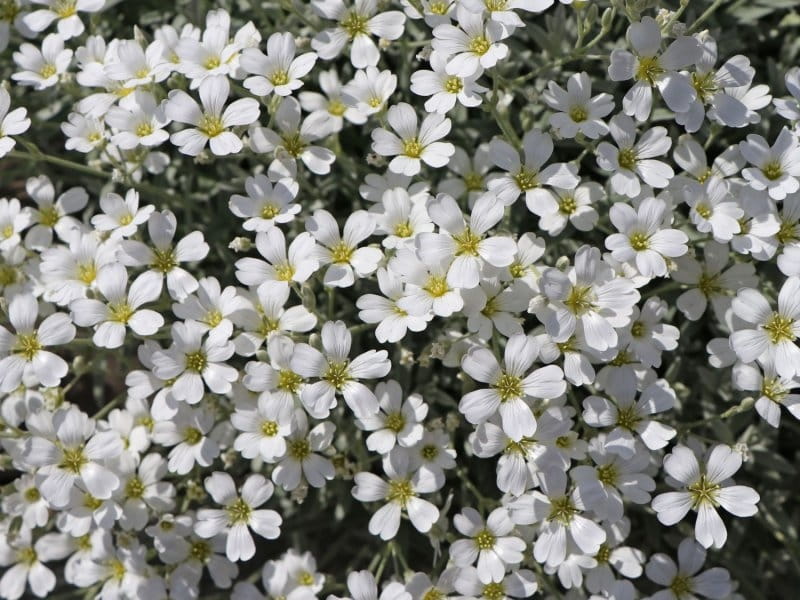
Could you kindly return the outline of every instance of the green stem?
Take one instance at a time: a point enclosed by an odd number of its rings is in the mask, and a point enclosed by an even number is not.
[[[695,21],[691,27],[686,31],[686,35],[690,35],[696,31],[702,23],[710,17],[726,0],[715,0]]]

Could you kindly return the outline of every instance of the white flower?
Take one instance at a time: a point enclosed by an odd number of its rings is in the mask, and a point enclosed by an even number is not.
[[[299,186],[295,180],[288,178],[283,178],[273,185],[265,175],[259,174],[246,178],[245,185],[247,196],[236,194],[230,197],[229,208],[233,214],[244,219],[243,228],[248,231],[266,231],[270,229],[276,224],[285,224],[291,222],[301,210],[301,206],[294,202]]]
[[[413,249],[416,235],[423,232],[428,233],[432,232],[434,228],[426,207],[425,203],[411,198],[407,190],[400,187],[395,187],[387,190],[382,194],[380,204],[375,206],[376,216],[376,226],[379,233],[387,234],[382,243],[385,248],[396,249],[404,247]]]
[[[514,526],[505,507],[492,510],[485,523],[477,510],[466,507],[452,519],[459,533],[471,539],[452,542],[450,549],[451,558],[458,567],[467,567],[477,562],[477,573],[482,583],[500,582],[504,579],[507,568],[513,568],[522,561],[526,545],[522,538],[510,535]]]
[[[253,258],[242,258],[235,263],[237,279],[245,285],[256,286],[268,281],[281,282],[285,285],[305,282],[319,267],[317,246],[312,235],[306,231],[295,236],[287,250],[285,236],[278,227],[273,227],[256,235],[256,249],[267,261]]]
[[[324,18],[337,21],[336,27],[323,30],[314,37],[311,44],[321,59],[330,60],[338,56],[347,44],[351,41],[350,60],[356,70],[377,65],[380,57],[380,52],[370,36],[375,35],[387,40],[396,40],[404,33],[405,15],[399,11],[389,11],[378,13],[378,3],[374,0],[354,0],[352,6],[346,6],[344,0],[312,0],[311,7]]]
[[[106,123],[118,131],[111,136],[112,143],[118,146],[123,150],[131,150],[138,146],[151,147],[159,146],[169,138],[169,134],[163,129],[169,122],[166,116],[163,106],[157,105],[154,97],[147,92],[137,90],[134,94],[135,104],[127,109],[120,106],[112,106],[105,117]]]
[[[34,32],[41,32],[48,28],[56,20],[58,32],[62,38],[69,39],[78,36],[84,32],[85,27],[77,12],[84,12],[96,13],[105,7],[105,0],[32,0],[33,3],[43,5],[47,7],[26,14],[22,19],[24,25]]]
[[[202,41],[198,30],[195,34],[181,36],[174,46],[174,52],[178,60],[177,69],[191,79],[191,89],[196,89],[207,77],[220,75],[227,76],[237,69],[239,53],[243,45],[240,39],[230,39],[230,16],[224,9],[210,10],[206,16],[206,27],[202,34]]]
[[[661,323],[662,319],[667,316],[669,305],[656,296],[648,298],[640,310],[634,306],[631,325],[620,336],[620,345],[627,350],[644,365],[650,367],[661,367],[661,352],[674,350],[678,346],[679,332],[678,328],[672,325]]]
[[[780,424],[781,414],[780,406],[785,406],[795,418],[800,418],[800,394],[790,393],[794,389],[800,387],[800,377],[796,376],[788,378],[778,375],[771,361],[766,361],[763,370],[763,375],[759,368],[752,364],[737,363],[733,368],[732,372],[733,382],[735,387],[742,390],[755,392],[758,396],[755,403],[755,409],[762,418],[773,427],[777,428]]]
[[[290,168],[296,170],[296,161],[300,159],[310,171],[318,175],[328,174],[337,156],[329,149],[311,143],[324,138],[331,132],[331,123],[327,116],[318,112],[311,114],[301,121],[301,107],[297,100],[290,96],[283,98],[274,116],[274,122],[278,130],[257,126],[250,129],[250,145],[255,152],[262,153],[274,152],[276,160],[270,167],[270,171],[274,170],[284,176],[288,168],[283,161],[288,161]]]
[[[702,51],[697,40],[689,36],[680,36],[671,43],[665,51],[661,52],[662,33],[659,24],[651,17],[647,16],[637,23],[632,23],[628,29],[627,38],[635,53],[618,49],[612,52],[608,72],[612,81],[636,80],[636,84],[628,91],[623,99],[623,109],[627,115],[634,116],[640,122],[646,120],[650,114],[652,106],[652,88],[657,87],[668,107],[676,113],[685,113],[698,95],[688,77],[677,71],[698,61]]]
[[[118,194],[111,192],[101,195],[99,202],[102,213],[95,214],[90,221],[95,229],[101,232],[110,232],[110,237],[114,239],[133,236],[138,230],[138,226],[148,221],[155,207],[151,205],[139,206],[139,193],[134,189],[129,189],[126,194],[124,199]]]
[[[456,590],[465,597],[483,600],[489,600],[493,598],[512,599],[520,599],[532,597],[538,588],[537,578],[533,571],[526,569],[516,570],[508,574],[499,582],[484,583],[481,579],[477,569],[471,566],[459,570],[458,576],[454,583]]]
[[[72,235],[68,245],[55,245],[43,251],[41,255],[42,261],[40,268],[45,289],[44,299],[66,307],[74,299],[86,297],[88,291],[96,288],[96,275],[102,267],[117,260],[117,247],[114,239],[102,243],[99,236],[92,232],[82,233],[77,229],[71,231]]]
[[[539,368],[526,375],[538,355],[538,346],[533,338],[521,333],[509,338],[504,355],[504,367],[500,366],[493,352],[483,348],[474,348],[462,359],[462,369],[476,381],[489,384],[490,388],[469,392],[460,400],[459,409],[472,424],[483,423],[499,411],[501,417],[503,429],[512,440],[519,441],[525,437],[532,437],[536,430],[536,420],[527,398],[550,399],[558,397],[566,391],[562,368],[552,365]]]
[[[792,67],[786,71],[784,79],[787,90],[791,94],[791,99],[774,99],[773,103],[778,114],[790,121],[800,121],[800,67]]]
[[[388,110],[387,119],[394,133],[382,128],[377,128],[372,131],[372,149],[380,155],[393,157],[388,168],[395,173],[413,176],[420,172],[422,162],[433,168],[439,168],[445,166],[455,151],[454,147],[451,143],[438,141],[450,132],[451,120],[439,114],[428,114],[419,126],[416,112],[412,106],[406,103],[399,103]]]
[[[440,194],[428,201],[428,212],[432,220],[439,228],[439,233],[422,233],[417,236],[416,241],[417,252],[421,260],[428,266],[451,263],[447,269],[447,285],[458,288],[474,288],[479,284],[482,267],[487,264],[497,267],[506,267],[512,264],[516,249],[514,241],[508,236],[486,236],[487,232],[502,219],[505,207],[492,192],[485,192],[476,201],[467,222],[457,203],[451,196]]]
[[[573,542],[582,552],[592,555],[597,552],[606,539],[606,533],[597,523],[581,514],[587,508],[577,489],[568,493],[566,473],[553,471],[539,473],[541,491],[532,491],[512,501],[508,505],[512,521],[519,525],[539,524],[539,534],[534,545],[533,556],[537,561],[550,567],[557,567],[565,560],[568,546]]]
[[[593,98],[591,94],[591,80],[585,72],[572,74],[567,82],[567,90],[562,89],[555,81],[548,82],[548,89],[542,93],[543,100],[553,109],[559,111],[549,117],[549,123],[561,138],[573,138],[579,133],[591,139],[597,139],[605,135],[608,131],[608,127],[602,119],[614,109],[614,104],[612,96],[606,93],[601,93]]]
[[[366,122],[367,117],[363,115],[359,108],[347,105],[344,100],[344,89],[335,69],[319,73],[319,85],[323,93],[303,91],[298,96],[302,109],[310,113],[319,113],[330,123],[330,127],[333,132],[338,132],[342,130],[345,119],[354,124],[362,124]],[[370,67],[373,71],[377,74],[377,69]],[[363,74],[363,70],[356,72]],[[396,80],[396,76],[392,75]]]
[[[491,177],[488,182],[488,188],[495,193],[503,204],[510,205],[514,203],[520,194],[524,194],[527,207],[532,213],[540,215],[542,210],[551,205],[553,200],[551,193],[541,186],[550,185],[565,189],[574,189],[579,183],[576,165],[557,163],[543,167],[553,153],[553,141],[549,135],[533,128],[523,136],[524,164],[520,159],[519,152],[507,142],[499,139],[492,140],[489,150],[489,157],[492,162],[506,172],[502,175]]]
[[[335,470],[331,461],[321,454],[331,445],[336,427],[330,421],[323,421],[309,431],[307,418],[305,412],[299,408],[294,411],[292,419],[292,432],[286,440],[287,452],[272,472],[272,480],[286,490],[295,490],[304,479],[313,487],[320,488],[325,485],[326,480],[332,480],[335,475]]]
[[[267,341],[267,352],[270,362],[252,361],[247,363],[242,383],[248,390],[259,393],[269,391],[272,395],[270,402],[270,410],[282,406],[292,407],[304,383],[304,378],[291,370],[291,359],[294,352],[295,344],[290,338],[284,335],[274,335]],[[250,411],[253,406],[245,409]]]
[[[617,260],[635,264],[640,273],[646,277],[663,277],[669,273],[665,258],[676,258],[686,254],[688,237],[683,231],[665,227],[672,217],[664,200],[650,197],[642,201],[637,210],[625,203],[616,203],[611,207],[610,214],[611,221],[620,233],[609,235],[605,242],[613,257]]]
[[[121,243],[121,261],[125,266],[149,267],[149,271],[156,273],[162,278],[166,277],[167,289],[173,298],[180,301],[198,288],[197,280],[187,271],[178,265],[183,262],[201,261],[210,251],[200,231],[194,231],[184,237],[174,246],[172,242],[175,236],[177,223],[174,213],[167,211],[153,213],[148,220],[148,231],[153,247],[148,246],[141,242],[127,239]],[[130,206],[126,196],[126,205]]]
[[[96,326],[92,340],[98,347],[117,348],[124,344],[127,327],[140,336],[151,336],[165,323],[163,317],[155,311],[140,308],[143,304],[157,300],[161,293],[160,278],[151,272],[147,272],[138,277],[128,289],[128,274],[125,267],[119,264],[108,264],[100,270],[97,277],[97,288],[107,302],[94,299],[76,299],[69,305],[73,322],[82,327]]]
[[[682,520],[691,509],[698,513],[695,528],[695,538],[705,548],[722,548],[727,538],[727,530],[716,509],[719,505],[734,516],[747,517],[754,515],[757,511],[756,505],[761,497],[750,487],[731,484],[730,478],[738,471],[742,464],[742,455],[728,446],[720,444],[714,447],[701,467],[694,452],[686,446],[678,445],[664,459],[664,470],[670,478],[669,484],[683,491],[660,494],[653,499],[652,506],[662,524],[670,526]]]
[[[447,275],[450,261],[445,258],[434,264],[423,263],[412,250],[401,249],[389,263],[389,271],[396,274],[406,286],[402,296],[396,300],[397,308],[411,316],[424,318],[427,323],[433,316],[449,317],[463,307],[463,300],[459,289],[447,282]]]
[[[359,120],[347,119],[356,124],[363,124],[370,115],[383,111],[388,100],[397,89],[397,75],[388,70],[379,71],[375,66],[369,66],[362,70],[357,70],[352,79],[341,90],[342,100],[349,111],[344,113],[346,117],[349,112],[354,111],[361,116]]]
[[[372,215],[362,210],[351,213],[346,222],[341,233],[334,217],[325,209],[318,209],[306,222],[306,227],[320,245],[316,251],[321,264],[328,264],[323,283],[332,287],[351,287],[356,277],[363,278],[374,272],[383,256],[379,249],[371,247],[358,248],[358,244],[373,234],[375,227],[375,221]]]
[[[234,443],[234,447],[245,458],[254,458],[259,456],[268,462],[275,462],[286,454],[287,446],[285,438],[291,433],[292,403],[287,403],[268,392],[262,392],[259,396],[256,407],[237,407],[236,411],[230,416],[231,423],[236,429],[242,432],[237,437]]]
[[[412,474],[409,467],[408,455],[403,451],[389,453],[383,464],[388,481],[382,479],[376,475],[368,472],[357,473],[354,478],[355,484],[352,490],[353,497],[362,502],[385,502],[384,506],[374,513],[369,522],[369,532],[386,540],[394,539],[400,527],[401,514],[405,511],[413,526],[422,533],[428,532],[439,517],[439,509],[432,503],[419,497],[420,494],[432,493],[438,489],[435,478],[430,472],[419,470]]]
[[[65,507],[75,484],[79,481],[91,495],[99,499],[109,499],[120,484],[118,476],[104,465],[105,461],[119,455],[122,451],[122,443],[116,432],[109,431],[95,432],[95,422],[75,406],[58,410],[52,417],[52,440],[35,435],[27,440],[24,452],[26,462],[39,467],[38,475],[43,476],[39,489],[44,497],[55,507]]]
[[[605,195],[602,186],[595,182],[587,182],[572,190],[559,188],[554,188],[555,193],[548,198],[544,195],[537,198],[540,204],[537,208],[540,218],[539,227],[544,230],[551,236],[555,236],[561,233],[569,222],[579,231],[584,232],[591,231],[597,223],[599,215],[593,205],[598,203]]]
[[[616,404],[600,396],[589,396],[583,400],[583,421],[591,427],[613,427],[605,441],[605,449],[628,460],[634,457],[636,450],[636,439],[634,434],[638,435],[649,450],[656,450],[664,447],[676,434],[675,429],[651,419],[650,415],[673,409],[675,402],[675,393],[664,379],[660,379],[643,389],[637,402],[635,398],[636,390],[630,390],[627,394],[621,389],[616,390]]]
[[[716,242],[729,242],[740,230],[739,220],[744,216],[744,212],[730,192],[728,182],[715,176],[710,176],[703,184],[691,183],[683,188],[683,195],[686,202],[690,207],[690,218],[700,232],[705,233],[711,233]]]
[[[604,141],[597,146],[597,164],[603,169],[613,173],[610,179],[612,188],[619,194],[634,198],[641,193],[641,181],[650,186],[658,188],[666,187],[674,175],[674,170],[666,163],[652,158],[663,155],[669,151],[672,141],[664,127],[657,126],[649,129],[636,142],[636,127],[633,119],[619,113],[610,120],[610,132],[617,146]]]
[[[59,533],[46,533],[33,542],[31,529],[22,528],[13,540],[7,535],[0,536],[0,566],[7,567],[0,581],[0,586],[2,597],[9,600],[16,600],[23,597],[27,585],[36,597],[47,598],[55,588],[57,582],[56,575],[43,563],[51,561],[59,561],[67,557],[72,550],[66,535]]]
[[[359,417],[357,424],[365,430],[373,432],[366,439],[367,448],[371,451],[384,455],[391,451],[396,445],[406,448],[413,446],[422,439],[424,429],[421,423],[428,414],[428,406],[419,394],[412,394],[403,401],[403,391],[399,383],[394,380],[378,383],[375,389],[375,395],[378,400],[380,409],[375,415]]]
[[[0,87],[0,159],[13,149],[16,143],[11,137],[25,132],[30,126],[30,119],[26,118],[27,112],[26,108],[20,107],[9,112],[10,104],[10,95],[6,89]]]
[[[176,491],[173,484],[162,480],[167,474],[167,461],[157,453],[152,453],[143,457],[138,465],[131,463],[127,464],[120,472],[121,484],[118,490],[120,497],[119,501],[123,504],[120,524],[124,530],[140,531],[148,524],[152,512],[159,513],[168,511],[173,508]],[[125,460],[120,463],[125,464]]]
[[[13,74],[12,79],[24,86],[32,86],[38,91],[51,87],[57,83],[61,75],[65,73],[72,59],[73,50],[64,48],[64,38],[57,34],[50,34],[43,39],[41,51],[30,43],[22,43],[19,51],[14,53],[13,57],[15,62],[22,70]]]
[[[189,473],[196,463],[203,467],[209,467],[220,452],[217,442],[207,436],[214,424],[214,415],[203,409],[198,410],[189,408],[187,404],[179,403],[176,411],[169,420],[160,420],[154,424],[153,441],[158,444],[166,446],[174,446],[170,452],[168,466],[169,471],[181,475]]]
[[[433,30],[432,48],[448,58],[446,73],[463,78],[478,77],[484,69],[490,69],[509,54],[508,46],[500,42],[504,36],[501,28],[490,22],[485,22],[483,12],[470,10],[460,3],[457,7],[457,27],[448,23],[437,25]]]
[[[39,250],[49,247],[52,243],[54,231],[62,239],[68,238],[70,230],[79,226],[78,220],[68,215],[84,209],[88,201],[88,195],[83,187],[73,187],[62,193],[56,200],[54,187],[47,175],[29,178],[26,182],[26,190],[28,194],[36,203],[37,207],[31,210],[31,216],[35,225],[28,230],[25,237],[25,247]]]
[[[476,83],[477,76],[463,78],[456,75],[451,75],[446,72],[447,59],[445,55],[439,52],[434,52],[430,58],[430,65],[432,70],[419,70],[414,72],[411,77],[411,92],[418,95],[431,97],[425,102],[424,107],[427,112],[444,114],[453,109],[457,101],[465,107],[475,107],[480,105],[482,101],[481,94],[488,91],[488,89]]]
[[[204,341],[203,336],[209,329],[195,321],[174,322],[171,331],[173,344],[168,350],[155,352],[152,358],[154,366],[154,374],[162,380],[173,380],[171,392],[174,399],[192,404],[200,403],[207,387],[213,394],[227,394],[231,389],[231,383],[238,378],[238,370],[224,363],[234,354],[234,345],[229,339],[231,327],[210,330]]]
[[[743,169],[742,174],[752,188],[759,191],[766,190],[771,198],[782,201],[787,195],[796,192],[800,189],[800,143],[795,135],[784,126],[771,148],[762,136],[755,134],[748,135],[747,140],[739,143],[740,152],[748,162],[754,166]]]
[[[312,346],[305,344],[296,344],[291,363],[292,370],[302,376],[318,378],[320,380],[303,388],[301,399],[304,406],[314,418],[326,418],[332,408],[337,405],[335,394],[340,393],[357,418],[374,415],[380,408],[374,393],[358,380],[384,377],[389,372],[391,365],[386,350],[370,350],[359,355],[351,361],[349,357],[352,337],[345,323],[341,321],[332,322],[328,321],[322,326],[321,337],[324,354]]]
[[[309,73],[315,64],[317,56],[314,52],[305,53],[295,58],[296,47],[292,33],[274,33],[267,39],[267,51],[266,55],[256,48],[248,48],[243,51],[240,60],[240,66],[246,72],[254,75],[244,80],[244,87],[257,96],[266,96],[273,93],[279,96],[288,96],[303,85],[300,79]]]
[[[186,320],[190,319],[200,323],[210,330],[226,328],[229,330],[232,325],[232,319],[238,316],[239,312],[249,308],[249,304],[234,286],[226,286],[223,290],[215,277],[207,277],[200,280],[198,290],[178,303],[173,303],[172,308],[173,312],[178,318]]]
[[[7,394],[22,383],[28,386],[40,384],[46,387],[56,387],[68,372],[68,365],[61,357],[45,349],[46,347],[67,344],[74,339],[76,331],[69,317],[63,313],[55,312],[46,317],[37,328],[36,323],[39,309],[37,300],[30,294],[18,294],[11,299],[8,306],[8,318],[16,333],[12,333],[0,325],[0,391]]]
[[[260,113],[258,102],[250,97],[237,100],[225,107],[230,91],[229,80],[223,76],[212,76],[204,79],[198,88],[202,107],[190,96],[182,90],[171,90],[165,106],[166,116],[172,121],[189,124],[195,126],[172,134],[171,142],[180,148],[182,153],[192,156],[198,155],[208,143],[213,154],[221,156],[239,152],[244,147],[241,139],[229,129],[235,126],[248,126],[257,121]]]
[[[100,119],[86,116],[76,113],[69,113],[67,122],[61,123],[61,129],[67,138],[65,145],[66,150],[74,150],[83,153],[89,153],[94,149],[106,143],[108,136],[106,131],[104,122]]]
[[[790,378],[800,373],[800,347],[795,343],[800,334],[800,277],[789,277],[783,284],[778,296],[778,310],[773,310],[764,295],[755,289],[747,288],[740,290],[732,303],[733,312],[743,321],[754,326],[737,328],[730,336],[730,346],[742,362],[749,363],[757,360],[762,364],[771,361],[779,375]]]
[[[730,576],[727,570],[717,567],[700,572],[706,557],[706,550],[691,538],[685,538],[678,547],[678,566],[667,554],[659,553],[652,555],[646,566],[646,576],[652,581],[667,588],[649,596],[649,600],[679,600],[690,596],[717,599],[729,597],[732,587]]]
[[[216,471],[205,479],[205,488],[217,504],[222,505],[225,509],[200,509],[197,514],[197,521],[194,527],[195,533],[204,538],[211,538],[226,533],[226,555],[230,561],[247,561],[255,555],[255,546],[249,529],[268,539],[279,538],[282,519],[277,512],[267,509],[257,509],[272,496],[275,487],[260,474],[249,475],[237,494],[233,478],[228,473]]]
[[[408,330],[416,332],[423,331],[432,317],[426,310],[422,316],[410,314],[400,307],[398,303],[404,296],[403,282],[399,274],[390,269],[378,268],[377,273],[378,285],[383,296],[375,294],[364,294],[358,298],[356,305],[359,310],[359,318],[366,323],[378,323],[374,333],[376,338],[380,343],[396,342],[404,338]]]
[[[110,79],[121,82],[126,87],[131,88],[164,81],[172,73],[173,65],[165,60],[163,43],[157,40],[152,42],[144,50],[137,40],[120,40],[115,49],[115,54],[104,66],[104,72]]]
[[[488,14],[490,22],[500,27],[504,37],[513,33],[516,28],[525,26],[524,21],[516,14],[515,9],[539,13],[544,11],[552,5],[555,0],[513,0],[501,2],[496,2],[492,0],[463,0],[458,4],[464,6],[477,15],[485,10]]]

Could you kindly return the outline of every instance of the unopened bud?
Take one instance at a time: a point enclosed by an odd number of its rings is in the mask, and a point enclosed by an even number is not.
[[[614,10],[611,8],[607,8],[603,13],[601,19],[601,26],[604,31],[610,30],[614,17]]]
[[[570,265],[570,261],[569,257],[562,256],[557,259],[555,267],[560,271],[564,272],[568,269]]]
[[[237,237],[232,240],[227,247],[237,253],[249,251],[252,247],[252,242],[249,238],[245,237]]]

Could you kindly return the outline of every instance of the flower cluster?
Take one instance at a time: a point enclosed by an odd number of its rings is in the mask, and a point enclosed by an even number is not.
[[[147,22],[121,32],[112,0],[0,0],[0,109],[0,460],[13,474],[0,490],[0,599],[47,596],[189,600],[218,594],[237,599],[441,600],[448,598],[739,599],[732,556],[768,496],[768,522],[779,522],[780,503],[758,468],[793,469],[775,449],[776,436],[800,414],[800,228],[800,70],[785,73],[786,99],[774,99],[746,55],[718,56],[718,39],[702,27],[721,2],[701,13],[640,10],[639,3],[536,0],[330,0],[220,3],[195,24],[159,5]],[[532,70],[530,45],[539,37],[552,61]],[[576,35],[568,50],[555,38]],[[787,553],[798,562],[796,538]]]

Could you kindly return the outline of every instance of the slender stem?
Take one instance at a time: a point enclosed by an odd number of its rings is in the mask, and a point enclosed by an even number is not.
[[[686,35],[689,35],[695,32],[703,22],[709,18],[726,0],[715,0],[695,21],[691,27],[686,31]]]

